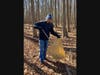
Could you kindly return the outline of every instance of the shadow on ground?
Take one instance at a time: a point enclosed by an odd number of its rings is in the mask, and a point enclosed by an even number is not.
[[[24,63],[25,63],[30,66],[33,70],[36,70],[34,71],[40,75],[47,75],[47,73],[46,73],[41,69],[37,66],[35,64],[31,63],[28,61],[24,59]]]
[[[62,75],[68,75],[68,70],[67,69],[67,67],[70,68],[69,72],[70,71],[71,75],[76,75],[76,68],[65,63],[63,63],[58,61],[56,62],[49,60],[48,59],[46,60],[47,62],[44,63],[45,66],[48,67],[49,69],[52,69],[55,73],[58,73]],[[37,74],[38,73],[39,75],[47,75],[47,73],[43,71],[42,69],[37,66],[37,65],[26,60],[24,60],[24,62],[31,67],[32,69],[35,70]],[[38,42],[37,36],[36,38],[34,38],[24,35],[25,38],[27,38],[28,40],[31,40],[32,42]],[[70,51],[70,50],[74,52],[76,51],[76,48],[65,48],[65,50]],[[53,65],[49,64],[52,63]],[[48,63],[48,62],[50,62]],[[54,65],[54,66],[53,66]]]
[[[71,69],[72,70],[68,70],[71,72],[71,75],[76,75],[76,69],[75,68],[64,63],[62,63],[58,61],[56,62],[46,59],[48,61],[49,63],[48,63],[46,62],[42,63],[45,64],[43,65],[49,68],[50,69],[51,69],[56,73],[58,73],[62,75],[69,75],[68,72],[67,67]],[[42,69],[37,66],[36,65],[36,64],[28,62],[30,61],[25,60],[23,61],[28,65],[34,70],[36,70],[34,71],[40,75],[47,75],[47,73],[42,70]],[[50,63],[51,63],[55,66],[50,65],[49,62]],[[74,71],[75,72],[72,71],[73,69]]]
[[[24,38],[25,38],[33,42],[38,42],[38,38],[37,40],[38,37],[31,38],[33,37],[28,35],[29,34],[24,34]]]
[[[68,48],[64,47],[64,50],[67,51],[76,52],[76,48]]]
[[[48,59],[46,59],[46,60],[54,65],[55,66],[52,66],[46,62],[44,62],[44,65],[51,69],[52,69],[57,73],[61,74],[62,75],[68,75],[68,72],[67,67],[71,69],[72,70],[76,71],[75,67],[70,66],[65,63],[59,62],[60,61],[55,62]],[[75,73],[71,75],[77,75]],[[73,73],[73,72],[72,71],[72,73]]]

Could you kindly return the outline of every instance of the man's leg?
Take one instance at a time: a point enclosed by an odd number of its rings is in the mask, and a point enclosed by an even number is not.
[[[39,40],[40,51],[40,55],[39,58],[40,56],[40,61],[43,62],[44,58],[44,43],[45,45],[44,40]]]
[[[44,59],[46,59],[46,54],[48,46],[48,40],[45,40],[44,49]]]

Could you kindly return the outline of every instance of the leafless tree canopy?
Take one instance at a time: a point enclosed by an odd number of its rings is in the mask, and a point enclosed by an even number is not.
[[[57,27],[62,27],[63,38],[65,36],[68,36],[68,32],[75,32],[77,25],[76,27],[77,23],[76,15],[77,17],[76,13],[77,9],[76,4],[77,6],[76,1],[77,0],[24,0],[24,23],[27,24],[33,24],[33,23],[38,21],[40,20],[44,20],[46,15],[49,13],[51,13],[53,16],[53,22],[56,28]],[[35,35],[36,31],[33,30]]]

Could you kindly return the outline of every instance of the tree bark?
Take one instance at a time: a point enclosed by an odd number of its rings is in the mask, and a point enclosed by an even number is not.
[[[35,21],[34,20],[35,16],[34,18],[35,15],[34,10],[34,0],[31,0],[31,9],[32,19],[32,23],[33,25]],[[37,37],[37,33],[36,28],[35,30],[33,26],[33,37]]]
[[[56,15],[57,17],[56,13],[57,15],[56,10],[56,0],[55,1],[55,25],[57,28],[57,22]]]
[[[67,16],[68,28],[68,32],[71,32],[70,25],[70,6],[69,2],[70,4],[69,0],[67,0]]]
[[[57,22],[59,26],[59,11],[60,13],[59,8],[59,0],[58,0],[57,5],[58,3],[58,7],[57,10],[58,8],[57,17]]]
[[[68,34],[66,26],[66,18],[65,13],[66,15],[65,10],[65,0],[63,0],[63,24],[62,22],[63,28],[62,26],[63,30],[63,37],[68,37]]]

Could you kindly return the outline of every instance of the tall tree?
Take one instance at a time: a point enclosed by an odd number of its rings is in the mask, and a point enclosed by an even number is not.
[[[69,15],[70,19],[70,23],[69,32],[71,32],[72,28],[71,29],[72,25],[72,0],[70,0],[70,17]]]
[[[39,0],[37,0],[37,5],[36,3],[37,7],[37,21],[41,20],[40,19],[40,15],[39,4]]]
[[[54,9],[55,5],[55,0],[52,0],[52,4],[53,10],[52,11],[53,15],[52,13],[53,17],[53,22],[55,22],[55,9],[54,11],[55,7]]]
[[[31,0],[29,0],[29,5],[28,3],[29,7],[29,17],[28,15],[29,19],[29,24],[32,24],[31,18],[32,20],[31,13]]]
[[[53,9],[52,4],[52,0],[50,0],[50,12],[53,16]]]
[[[65,14],[66,16],[65,9],[65,0],[63,0],[63,23],[62,21],[63,28],[62,26],[63,30],[62,28],[63,32],[63,37],[68,37],[68,34],[66,26],[66,18]]]
[[[55,1],[55,25],[57,28],[57,20],[56,15],[57,17],[56,13],[57,15],[56,10],[56,0]]]
[[[40,13],[41,19],[39,20],[43,20],[44,18],[44,0],[40,0]]]
[[[77,20],[76,22],[77,18],[76,20],[77,16],[76,18],[77,14],[77,10],[76,12],[77,9],[76,4],[77,6],[76,2],[77,4],[76,0],[74,0],[74,19],[75,23],[74,21],[75,29],[77,25]]]
[[[27,0],[24,0],[25,6],[25,23],[28,23],[29,13],[28,2]]]
[[[58,1],[58,18],[57,16],[58,20],[57,23],[58,21],[58,26],[59,24],[59,12],[60,14],[59,5],[59,0]]]
[[[44,10],[44,16],[48,15],[47,14],[47,0],[44,0],[44,4],[45,2],[44,7],[45,7]]]
[[[67,4],[67,16],[68,28],[68,32],[70,32],[71,31],[70,26],[70,0],[66,0],[67,2],[66,6]]]
[[[74,25],[72,23],[72,12],[73,2],[74,1],[70,0],[70,25]],[[71,27],[71,29],[72,29],[72,28]]]
[[[60,15],[60,23],[62,26],[63,19],[62,21],[63,15],[63,2],[60,0],[60,12],[61,10]]]
[[[31,0],[31,8],[32,20],[33,25],[35,21],[34,20],[35,16],[34,18],[35,15],[34,10],[34,0]],[[33,26],[33,37],[36,37],[37,35],[37,33],[36,28],[35,30]]]

